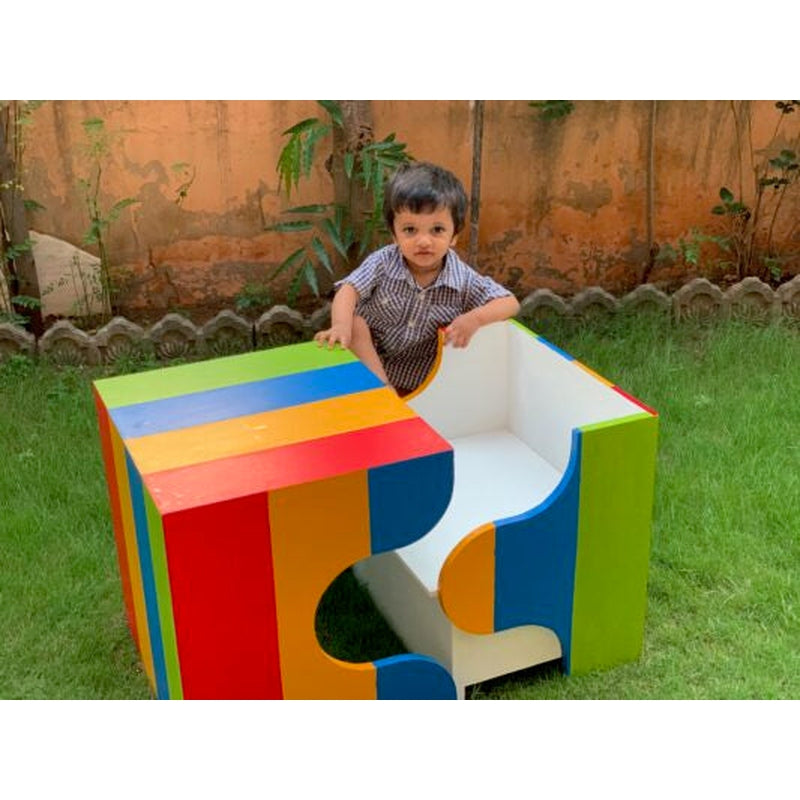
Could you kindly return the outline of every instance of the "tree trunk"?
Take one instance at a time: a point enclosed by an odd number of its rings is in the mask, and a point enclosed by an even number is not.
[[[30,239],[21,188],[20,173],[21,167],[16,158],[18,130],[16,100],[0,104],[0,213],[0,242],[8,269],[9,288],[11,297],[22,295],[41,301],[37,272],[31,250],[13,253],[8,252],[8,248],[21,246]],[[39,337],[44,331],[41,307],[32,309],[14,303],[13,308],[17,313],[27,316],[29,320],[28,326],[33,334]]]
[[[481,176],[484,100],[478,100],[474,101],[473,117],[473,144],[470,213],[470,225],[469,248],[467,261],[472,267],[477,268],[477,260],[481,188],[480,186]]]
[[[363,182],[357,179],[351,180],[346,175],[344,164],[344,153],[357,154],[362,148],[374,141],[374,129],[371,104],[370,100],[339,100],[338,102],[342,113],[343,127],[334,126],[333,135],[333,149],[330,170],[334,183],[334,201],[347,209],[355,235],[355,242],[349,251],[347,260],[341,259],[337,267],[346,274],[358,265],[358,247],[363,237],[365,221],[372,209],[372,193],[363,187]]]

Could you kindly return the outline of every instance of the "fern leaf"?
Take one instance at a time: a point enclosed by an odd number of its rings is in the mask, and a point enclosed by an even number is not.
[[[292,136],[296,134],[300,134],[319,123],[319,118],[309,118],[299,122],[282,133],[283,136],[289,135]]]
[[[333,204],[313,204],[286,209],[283,213],[286,214],[304,213],[311,214],[318,214],[327,212]]]
[[[341,239],[339,232],[336,227],[330,219],[325,219],[321,226],[331,241],[337,251],[345,258],[347,258],[347,249]]]
[[[322,106],[329,114],[336,125],[340,127],[344,127],[343,119],[340,105],[336,101],[324,100],[317,100],[318,104]]]
[[[320,262],[329,274],[333,275],[333,270],[330,258],[321,241],[316,236],[312,238],[311,245]]]
[[[319,297],[319,289],[317,275],[313,263],[307,259],[302,269],[302,271],[305,281],[317,297]]]
[[[268,278],[266,282],[270,282],[284,272],[292,267],[299,259],[305,251],[305,249],[301,247],[288,256],[273,272]]]
[[[299,232],[311,230],[313,227],[313,223],[308,220],[296,220],[277,223],[273,225],[267,226],[263,229],[265,230],[275,232]]]

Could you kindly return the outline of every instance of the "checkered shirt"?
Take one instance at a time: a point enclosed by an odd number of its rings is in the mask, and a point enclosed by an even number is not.
[[[352,285],[360,297],[355,312],[364,318],[370,328],[375,346],[391,384],[400,389],[413,390],[425,379],[436,359],[438,329],[448,326],[457,316],[484,305],[492,299],[511,295],[509,291],[489,277],[481,275],[462,261],[452,248],[448,251],[443,268],[433,283],[425,288],[420,288],[406,267],[400,249],[395,245],[389,245],[374,252],[346,277],[335,284],[337,289],[345,283]]]

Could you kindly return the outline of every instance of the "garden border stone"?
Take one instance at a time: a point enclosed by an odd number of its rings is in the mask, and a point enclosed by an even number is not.
[[[42,357],[59,365],[96,365],[101,363],[100,351],[93,337],[79,329],[70,322],[65,320],[60,320],[45,332],[38,342],[38,350]]]
[[[147,331],[124,317],[115,317],[92,336],[77,328],[69,320],[61,320],[52,325],[39,340],[20,326],[10,323],[0,323],[0,360],[17,353],[31,357],[37,354],[61,364],[89,364],[110,363],[136,347],[156,354],[162,361],[197,355],[219,356],[302,341],[330,324],[331,303],[326,303],[308,316],[285,305],[277,305],[264,312],[254,324],[230,310],[223,310],[200,328],[180,314],[169,313]],[[747,277],[724,292],[705,278],[694,278],[670,296],[651,284],[643,284],[619,299],[600,287],[587,287],[568,301],[549,289],[536,289],[522,300],[518,318],[537,324],[537,317],[580,318],[607,314],[645,312],[672,313],[674,319],[705,321],[729,317],[760,324],[782,317],[800,322],[800,274],[774,290],[756,277]],[[223,332],[228,332],[224,346],[213,344]]]
[[[730,287],[724,294],[728,313],[733,318],[760,323],[765,323],[776,316],[779,310],[775,293],[769,286],[756,277],[751,276]]]
[[[117,316],[95,333],[94,340],[100,352],[101,357],[104,363],[111,363],[122,357],[150,348],[150,342],[144,328],[122,316]]]
[[[158,357],[167,360],[194,355],[200,350],[201,342],[200,331],[191,321],[176,313],[169,313],[158,322],[152,326],[148,332],[148,337],[152,344]]]
[[[680,288],[672,297],[673,311],[676,319],[689,319],[699,321],[706,321],[722,317],[726,309],[725,295],[719,287],[704,278],[695,278]]]
[[[0,362],[6,358],[15,355],[22,355],[31,356],[35,354],[36,350],[36,337],[32,334],[20,327],[11,323],[0,323]]]

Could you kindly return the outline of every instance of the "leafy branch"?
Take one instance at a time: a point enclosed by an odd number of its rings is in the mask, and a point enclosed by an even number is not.
[[[344,173],[352,188],[358,185],[369,193],[370,203],[363,219],[354,220],[351,206],[340,203],[314,204],[290,208],[281,213],[290,219],[265,227],[270,231],[288,233],[308,233],[308,238],[305,244],[288,255],[266,280],[270,283],[283,274],[291,274],[287,300],[292,306],[305,285],[316,295],[320,297],[320,275],[326,275],[333,280],[338,262],[351,267],[388,234],[383,221],[383,197],[386,180],[398,167],[410,160],[405,144],[397,142],[393,133],[379,141],[368,141],[344,152],[342,159]],[[342,109],[337,101],[317,101],[329,116],[328,122],[315,117],[302,120],[282,133],[289,138],[280,153],[277,164],[279,191],[283,190],[288,201],[302,179],[308,178],[314,165],[319,143],[331,134],[336,126],[344,130],[345,122]]]
[[[97,248],[100,261],[100,285],[99,298],[104,312],[113,310],[116,295],[107,248],[106,235],[111,225],[118,220],[123,210],[139,202],[136,198],[127,197],[119,200],[106,210],[100,198],[102,185],[103,165],[110,155],[115,135],[106,130],[104,120],[97,118],[91,118],[82,123],[86,137],[84,150],[90,161],[90,173],[88,177],[79,178],[78,183],[82,191],[89,218],[89,226],[83,237],[83,243]]]

